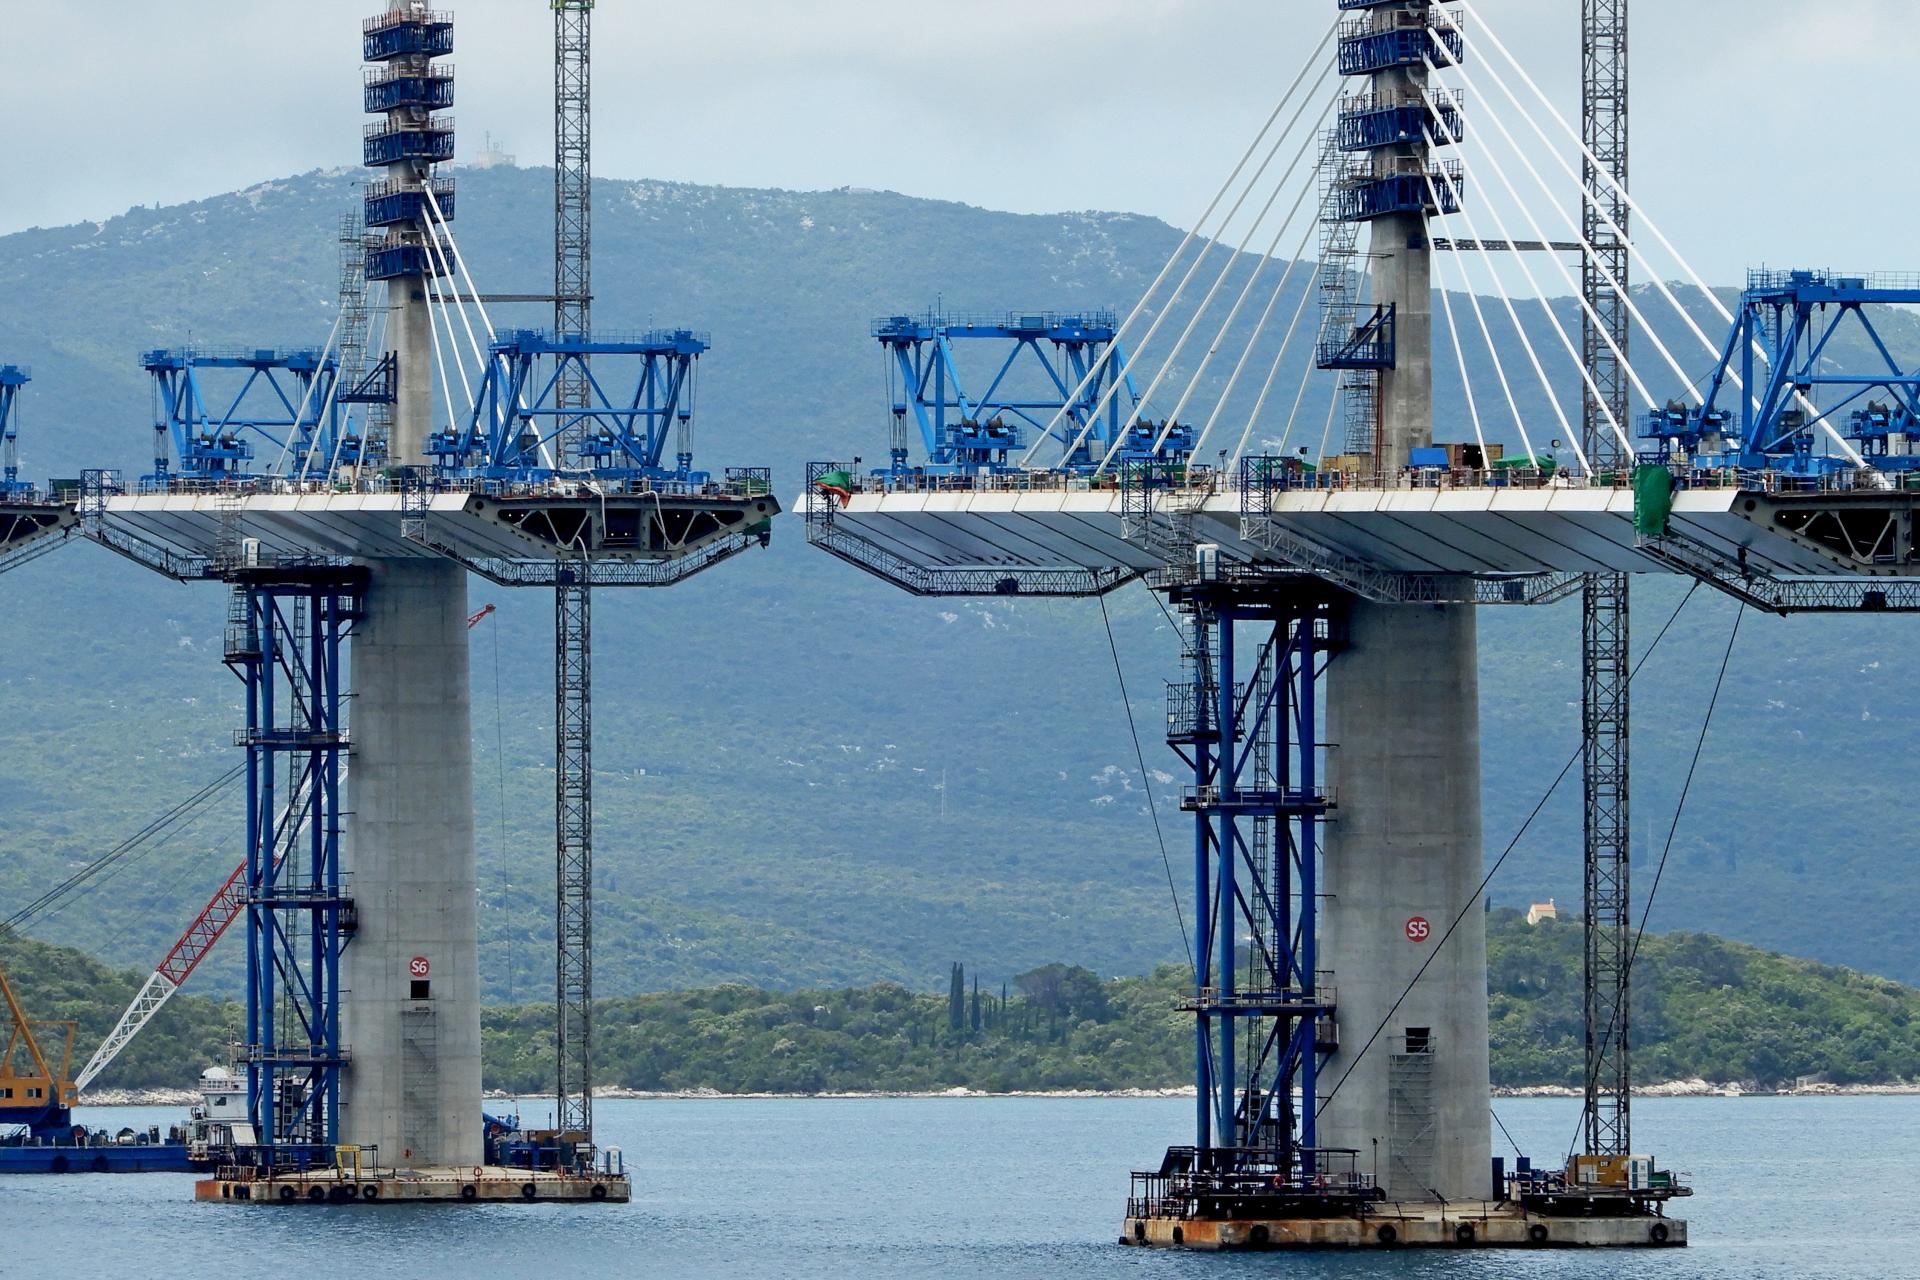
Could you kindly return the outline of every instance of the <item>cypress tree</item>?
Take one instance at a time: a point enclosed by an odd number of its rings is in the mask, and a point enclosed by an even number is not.
[[[977,1034],[982,1030],[982,1012],[977,973],[973,979],[971,1001],[970,1020],[971,1030]]]
[[[950,1031],[959,1032],[966,1026],[966,993],[964,967],[956,961],[951,967],[950,980],[948,1021]]]

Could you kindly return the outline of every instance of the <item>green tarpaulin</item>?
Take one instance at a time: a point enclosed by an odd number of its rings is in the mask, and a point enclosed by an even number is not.
[[[1674,502],[1675,480],[1667,467],[1655,464],[1643,464],[1635,468],[1633,478],[1634,506],[1634,523],[1637,534],[1648,537],[1663,537],[1667,535]]]

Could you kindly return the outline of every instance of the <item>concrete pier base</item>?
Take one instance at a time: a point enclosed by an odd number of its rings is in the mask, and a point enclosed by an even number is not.
[[[631,1182],[625,1174],[565,1175],[492,1166],[488,1167],[361,1171],[349,1169],[328,1169],[274,1177],[217,1177],[196,1182],[195,1200],[220,1203],[287,1206],[336,1204],[591,1203],[627,1203],[631,1198]]]
[[[1127,1218],[1120,1244],[1141,1247],[1182,1248],[1200,1251],[1262,1251],[1316,1249],[1443,1249],[1650,1248],[1684,1247],[1689,1239],[1685,1220],[1646,1215],[1565,1218],[1533,1215],[1510,1203],[1470,1202],[1441,1205],[1428,1203],[1380,1204],[1364,1215],[1331,1218],[1222,1220]]]

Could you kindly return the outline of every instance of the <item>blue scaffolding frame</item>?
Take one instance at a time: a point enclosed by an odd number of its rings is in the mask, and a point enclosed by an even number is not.
[[[235,572],[225,659],[245,685],[246,725],[235,737],[247,752],[247,845],[244,886],[248,976],[246,1038],[242,1051],[255,1144],[241,1154],[258,1168],[310,1167],[330,1162],[338,1136],[341,1071],[349,1056],[340,1027],[340,960],[357,922],[341,869],[345,745],[342,648],[360,609],[366,582],[365,568],[318,567]]]
[[[1323,791],[1318,686],[1332,653],[1334,605],[1325,590],[1305,581],[1287,584],[1225,581],[1203,568],[1198,582],[1171,593],[1190,621],[1190,681],[1169,687],[1168,742],[1193,773],[1182,807],[1194,815],[1195,992],[1183,1007],[1195,1015],[1195,1164],[1211,1174],[1257,1172],[1275,1190],[1311,1191],[1325,1183],[1315,1114],[1320,1054],[1330,1048],[1332,997],[1316,971],[1319,829],[1332,804]],[[1239,1061],[1243,1036],[1252,1056]],[[1241,655],[1252,637],[1251,662]]]

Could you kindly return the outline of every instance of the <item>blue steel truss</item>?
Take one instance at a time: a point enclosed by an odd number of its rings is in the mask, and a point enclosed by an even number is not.
[[[249,348],[228,350],[164,349],[145,352],[141,364],[153,380],[154,470],[143,478],[148,487],[165,490],[180,483],[237,482],[273,475],[325,477],[333,468],[379,462],[378,449],[344,405],[391,397],[391,387],[380,390],[380,368],[353,389],[336,387],[337,358],[314,349]]]
[[[1164,425],[1136,422],[1140,399],[1110,311],[1026,313],[896,315],[875,320],[871,332],[885,350],[894,427],[889,456],[890,474],[972,474],[1019,469],[1019,457],[1045,434],[1055,453],[1044,465],[1056,470],[1091,471],[1101,463],[1116,439],[1122,441],[1114,461],[1181,460],[1191,451],[1193,432],[1177,424],[1157,454],[1152,445]],[[969,392],[961,351],[996,345],[991,371],[978,392]],[[918,429],[925,461],[911,462],[906,421],[910,413]]]
[[[1330,1035],[1333,993],[1321,984],[1317,964],[1317,857],[1331,802],[1321,789],[1318,686],[1331,652],[1332,595],[1308,580],[1237,583],[1213,576],[1203,567],[1197,580],[1171,592],[1190,622],[1189,681],[1169,687],[1168,742],[1193,773],[1182,807],[1194,814],[1195,991],[1184,1007],[1195,1014],[1196,1149],[1199,1167],[1214,1174],[1258,1172],[1273,1191],[1325,1189],[1330,1163],[1318,1146],[1315,1106],[1323,1034]]]
[[[245,683],[246,726],[235,737],[247,751],[247,845],[244,900],[248,959],[247,1026],[242,1055],[247,1081],[248,1114],[258,1144],[241,1156],[261,1169],[330,1163],[339,1123],[341,1070],[350,1055],[340,1036],[340,959],[357,923],[341,869],[342,787],[347,745],[343,721],[342,650],[365,590],[365,570],[321,568],[236,572],[226,638],[226,662]]]
[[[1801,476],[1823,476],[1857,468],[1851,459],[1819,450],[1825,430],[1856,441],[1868,466],[1887,471],[1920,470],[1920,369],[1905,368],[1874,317],[1877,309],[1920,305],[1920,279],[1837,274],[1821,271],[1751,271],[1742,304],[1699,407],[1676,400],[1644,417],[1639,435],[1656,443],[1642,460],[1669,463],[1682,454],[1696,467],[1774,470]],[[1844,338],[1864,342],[1865,357],[1850,354]]]
[[[31,374],[20,366],[0,364],[0,499],[31,499],[37,496],[36,487],[19,479],[17,456],[18,410],[19,391],[31,378]]]
[[[426,445],[437,475],[447,478],[534,482],[568,475],[615,481],[643,480],[705,484],[711,476],[692,470],[691,438],[698,359],[711,348],[709,335],[681,328],[633,335],[555,335],[533,330],[505,331],[493,341],[471,415],[456,429],[435,434]],[[563,408],[557,391],[571,379],[586,388],[587,404]],[[563,464],[561,438],[578,439],[579,467]],[[666,462],[668,439],[677,438],[676,454]]]

